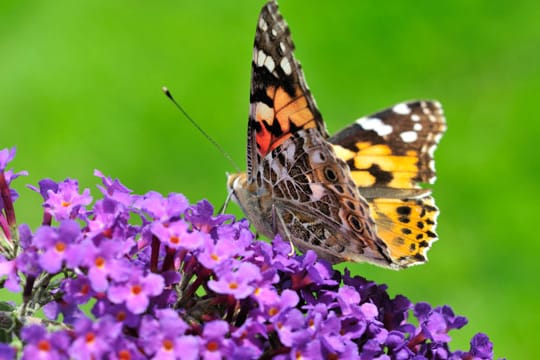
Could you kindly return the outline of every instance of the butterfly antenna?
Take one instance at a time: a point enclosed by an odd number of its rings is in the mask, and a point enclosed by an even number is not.
[[[237,172],[241,172],[239,167],[229,154],[229,153],[224,150],[212,137],[199,126],[197,122],[194,121],[191,117],[174,98],[170,92],[167,87],[163,87],[162,90],[166,96],[170,99],[177,108],[205,138],[217,148],[219,152],[221,152],[224,157],[231,163]]]

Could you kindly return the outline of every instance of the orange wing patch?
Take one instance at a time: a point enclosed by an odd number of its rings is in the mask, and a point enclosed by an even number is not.
[[[262,102],[255,103],[255,119],[258,124],[256,128],[256,141],[259,152],[263,157],[286,141],[297,130],[317,127],[315,116],[310,109],[306,97],[302,92],[300,88],[296,88],[294,96],[289,95],[284,88],[271,86],[266,89],[266,94],[273,102],[273,108]]]
[[[377,232],[380,238],[387,244],[390,256],[398,262],[402,266],[407,266],[416,263],[421,263],[426,261],[426,254],[431,245],[437,238],[435,232],[436,220],[439,210],[435,207],[433,198],[426,194],[426,197],[415,199],[393,199],[381,198],[373,199],[370,203],[370,212],[377,225]]]
[[[417,177],[419,172],[418,165],[419,156],[417,151],[413,150],[409,150],[405,155],[392,155],[392,149],[386,144],[382,144],[372,145],[367,142],[358,142],[356,145],[359,150],[358,152],[352,151],[338,145],[333,145],[334,149],[340,158],[347,162],[351,171],[352,178],[358,187],[371,187],[377,185],[383,185],[390,188],[403,189],[418,188],[415,178]]]

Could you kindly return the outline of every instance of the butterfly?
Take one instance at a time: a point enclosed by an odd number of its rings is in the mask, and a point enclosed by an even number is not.
[[[259,234],[272,238],[278,234],[301,251],[314,250],[320,257],[332,263],[345,262],[366,262],[393,269],[400,269],[427,261],[426,253],[437,237],[435,230],[438,211],[430,190],[420,185],[435,182],[433,154],[446,126],[441,105],[435,101],[420,101],[404,102],[361,119],[330,137],[324,122],[305,80],[301,66],[294,56],[294,48],[289,29],[278,9],[276,1],[269,1],[262,9],[258,21],[253,52],[249,118],[247,138],[247,171],[229,175],[227,186],[232,198],[242,209]]]

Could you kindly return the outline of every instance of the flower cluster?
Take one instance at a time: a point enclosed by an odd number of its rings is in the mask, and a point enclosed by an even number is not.
[[[100,197],[93,203],[88,189],[80,191],[77,181],[69,179],[61,182],[43,180],[33,189],[42,195],[44,212],[42,225],[33,231],[26,225],[17,225],[13,204],[18,195],[8,186],[16,177],[24,174],[5,170],[15,151],[0,150],[0,285],[13,292],[22,292],[21,303],[0,302],[0,358],[87,359],[223,359],[291,359],[489,359],[493,357],[492,344],[482,332],[474,336],[469,351],[450,350],[448,331],[463,327],[468,320],[454,314],[449,306],[433,307],[426,303],[413,304],[404,296],[389,297],[385,287],[348,272],[340,273],[310,251],[300,256],[290,256],[290,244],[276,237],[271,244],[255,240],[247,222],[228,215],[215,215],[212,205],[204,200],[192,206],[182,194],[163,195],[153,192],[136,196],[117,180],[113,180],[96,171],[95,175],[101,179]],[[35,313],[42,308],[45,318],[38,318]],[[411,314],[419,325],[412,325]]]

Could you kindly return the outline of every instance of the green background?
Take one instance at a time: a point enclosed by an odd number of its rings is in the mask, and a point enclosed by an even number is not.
[[[450,304],[457,313],[468,317],[470,324],[454,334],[453,348],[468,348],[468,341],[477,331],[488,333],[495,345],[495,355],[516,359],[533,358],[538,347],[539,297],[538,185],[539,181],[540,5],[534,1],[335,1],[281,0],[281,10],[290,25],[305,74],[330,131],[336,131],[358,117],[407,99],[434,98],[443,102],[449,128],[436,154],[438,178],[434,191],[440,211],[439,239],[430,252],[430,263],[397,273],[367,265],[349,265],[353,272],[389,285],[391,294],[403,293],[415,301],[427,301],[435,305]],[[235,171],[232,165],[184,119],[159,90],[165,84],[193,117],[244,168],[251,54],[256,20],[264,1],[140,1],[4,0],[0,2],[0,147],[18,146],[14,168],[29,170],[30,176],[16,182],[22,198],[16,203],[20,222],[29,222],[34,229],[41,219],[40,198],[23,186],[45,177],[56,179],[76,178],[96,195],[94,168],[119,179],[139,194],[150,190],[185,193],[192,202],[207,198],[219,207],[226,197],[225,173]],[[229,209],[241,215],[234,204]]]

